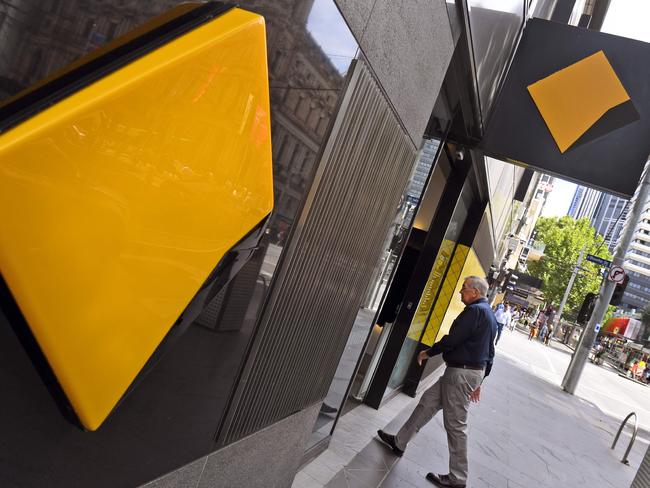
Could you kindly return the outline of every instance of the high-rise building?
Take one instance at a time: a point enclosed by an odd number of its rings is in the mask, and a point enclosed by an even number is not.
[[[635,231],[631,242],[625,257],[624,267],[628,273],[630,278],[622,300],[622,308],[629,310],[640,310],[646,307],[650,302],[650,199],[645,204],[639,220],[637,223],[628,222],[628,225],[635,225]],[[646,165],[646,171],[648,171],[648,165]],[[636,196],[629,202],[633,202]]]
[[[616,246],[626,220],[629,209],[629,200],[606,193],[602,193],[594,215],[591,222],[597,233],[603,237],[608,248],[613,253]]]
[[[584,218],[588,218],[591,220],[595,213],[602,193],[600,191],[582,186],[578,186],[574,194],[570,207],[568,211],[568,215],[576,219]]]

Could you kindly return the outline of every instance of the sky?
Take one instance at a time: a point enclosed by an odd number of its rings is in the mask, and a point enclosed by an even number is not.
[[[307,20],[307,29],[329,58],[337,70],[342,74],[346,72],[352,60],[356,55],[358,46],[354,37],[347,26],[340,13],[335,3],[331,0],[315,0]]]
[[[604,21],[601,31],[621,36],[650,42],[650,0],[611,0],[610,7]],[[566,215],[577,185],[563,180],[556,179],[553,190],[550,194],[542,213],[543,216],[561,216]]]

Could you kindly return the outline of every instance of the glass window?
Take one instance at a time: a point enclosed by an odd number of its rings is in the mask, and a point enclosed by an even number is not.
[[[472,193],[470,185],[466,183],[463,193],[457,204],[444,236],[443,241],[439,249],[408,331],[407,336],[403,344],[384,395],[386,397],[392,394],[392,392],[401,387],[412,363],[414,355],[421,340],[433,311],[439,291],[455,250],[457,242],[468,214],[468,207],[466,201]]]

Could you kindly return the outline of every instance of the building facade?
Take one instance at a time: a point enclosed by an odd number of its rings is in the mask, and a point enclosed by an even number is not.
[[[629,279],[622,301],[622,308],[630,312],[634,311],[639,312],[645,308],[650,304],[650,201],[647,201],[643,209],[639,222],[635,223],[628,220],[624,225],[634,225],[635,228],[632,240],[625,256],[624,267],[628,273]],[[644,171],[648,171],[648,165]],[[634,201],[636,194],[630,203]]]
[[[598,206],[592,219],[592,225],[597,233],[603,237],[608,248],[613,253],[627,218],[627,214],[629,209],[629,200],[609,194],[603,193],[599,201]]]

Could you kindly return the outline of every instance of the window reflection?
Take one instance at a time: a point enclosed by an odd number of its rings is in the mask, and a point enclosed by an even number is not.
[[[484,123],[496,98],[501,78],[507,66],[507,62],[512,54],[516,41],[523,26],[524,12],[524,0],[468,0],[469,16],[472,48],[474,53],[481,109]]]

